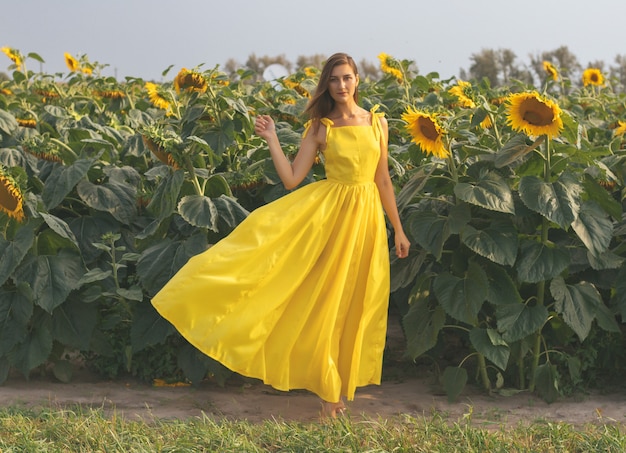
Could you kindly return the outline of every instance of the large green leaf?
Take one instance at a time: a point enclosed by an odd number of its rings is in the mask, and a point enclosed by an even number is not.
[[[510,349],[508,345],[497,331],[493,329],[474,328],[470,332],[469,337],[472,344],[476,351],[483,355],[495,365],[502,370],[506,370],[510,354]]]
[[[428,181],[430,176],[437,167],[436,165],[433,165],[428,168],[421,167],[412,174],[411,177],[402,187],[396,198],[398,209],[400,212],[412,201],[416,194],[420,192]]]
[[[391,257],[390,264],[391,272],[390,291],[393,292],[399,289],[407,286],[413,282],[421,269],[423,264],[426,259],[428,252],[424,250],[413,252],[406,258],[399,259],[395,255]]]
[[[518,236],[517,231],[513,225],[507,221],[494,221],[490,226],[482,230],[478,230],[469,225],[462,230],[461,239],[465,245],[476,253],[498,264],[512,266],[515,262],[517,254],[518,244]]]
[[[136,199],[136,189],[132,186],[112,179],[103,184],[95,184],[87,180],[83,180],[78,183],[77,188],[78,193],[81,198],[87,205],[96,210],[110,213],[111,215],[124,224],[130,224],[135,219],[137,214]]]
[[[548,320],[549,314],[548,310],[542,305],[531,306],[521,303],[511,303],[496,306],[497,323],[498,329],[502,334],[504,340],[510,343],[520,340],[540,330]]]
[[[579,196],[582,188],[574,176],[568,173],[562,173],[557,181],[552,183],[544,181],[536,176],[524,176],[521,180],[519,186],[519,195],[528,208],[542,215],[562,228],[567,229],[576,218],[580,207],[580,200]]]
[[[168,174],[157,187],[155,192],[150,202],[146,208],[160,219],[166,218],[174,212],[175,212],[178,201],[178,197],[184,182],[184,171],[178,170]]]
[[[464,202],[460,202],[450,208],[448,212],[448,229],[450,234],[459,234],[472,219],[471,210],[470,204]]]
[[[411,214],[407,220],[407,228],[412,236],[422,248],[428,251],[438,260],[440,259],[443,251],[443,247],[450,234],[447,218],[439,215],[433,212],[423,211],[418,211]]]
[[[501,266],[491,262],[486,262],[483,264],[489,281],[489,290],[487,299],[490,303],[495,305],[521,303],[522,299],[518,290],[512,278],[509,274],[506,269]]]
[[[516,265],[518,279],[523,282],[534,283],[551,279],[559,274],[566,269],[570,261],[570,256],[567,250],[562,249],[551,244],[544,244],[529,240],[523,240],[521,243]]]
[[[613,294],[611,300],[611,305],[615,307],[620,317],[624,320],[626,320],[626,265],[622,265],[616,277],[613,285],[614,289]]]
[[[28,325],[33,312],[34,305],[32,299],[32,293],[26,284],[20,284],[17,288],[10,290],[11,291],[0,288],[0,357],[5,355],[17,344],[25,340],[28,334]]]
[[[501,168],[514,162],[522,158],[536,147],[535,144],[529,146],[526,142],[527,138],[526,134],[517,134],[510,139],[496,154],[494,162],[496,168]]]
[[[233,197],[232,191],[227,181],[222,174],[216,174],[211,176],[207,179],[204,194],[205,195],[214,198],[224,195],[228,197]]]
[[[27,282],[32,289],[35,303],[49,313],[65,301],[70,292],[78,287],[78,283],[85,272],[80,256],[65,249],[55,256],[44,255],[27,257],[16,270],[15,275],[17,280]]]
[[[10,136],[14,130],[18,128],[18,124],[16,118],[10,113],[5,110],[0,109],[0,131],[1,131]]]
[[[183,372],[185,377],[193,384],[201,382],[206,376],[209,370],[209,361],[212,360],[190,344],[186,344],[180,348],[177,354],[177,364]]]
[[[439,333],[443,327],[446,317],[445,313],[441,306],[430,307],[429,298],[429,290],[431,282],[431,278],[423,276],[419,280],[412,292],[409,302],[409,309],[402,321],[407,343],[407,349],[406,354],[413,360],[432,348],[436,345]]]
[[[52,334],[54,339],[64,345],[81,350],[89,350],[92,334],[98,322],[98,305],[85,303],[81,300],[69,300],[55,309],[53,313],[52,324]]]
[[[38,212],[44,220],[47,225],[57,234],[62,237],[70,241],[78,248],[78,244],[76,238],[66,222],[58,217],[42,212]]]
[[[32,223],[28,223],[19,229],[12,241],[7,241],[0,234],[0,286],[2,286],[24,258],[34,242],[35,237],[34,232],[34,227]]]
[[[599,256],[607,250],[613,236],[613,224],[604,211],[594,202],[588,201],[583,204],[577,218],[572,224],[573,229],[589,251],[593,256]]]
[[[90,213],[92,214],[71,219],[68,224],[78,242],[84,262],[88,264],[91,263],[101,255],[103,252],[92,244],[102,242],[102,236],[107,233],[119,233],[121,225],[107,213],[97,212]]]
[[[565,322],[578,336],[580,341],[584,341],[590,330],[598,308],[597,307],[603,303],[600,295],[596,288],[591,284],[587,282],[582,282],[571,285],[567,284],[562,277],[557,277],[551,282],[550,289],[551,293],[555,300],[555,311],[560,314]]]
[[[548,362],[541,365],[536,368],[534,378],[537,392],[541,398],[545,400],[547,403],[551,403],[557,400],[560,394],[558,384],[558,372],[556,367],[557,366]]]
[[[477,321],[477,316],[482,306],[488,295],[489,285],[487,276],[483,269],[477,264],[472,262],[469,265],[464,277],[460,278],[446,272],[439,274],[436,278],[433,285],[436,297],[447,314],[460,321],[472,325],[476,325]]]
[[[193,256],[198,254],[207,249],[207,241],[206,234],[199,233],[192,236],[184,241],[174,242],[169,239],[164,240],[146,249],[141,255],[137,263],[137,273],[143,286],[147,291],[149,295],[153,295],[164,286],[168,280]]]
[[[134,354],[150,346],[162,343],[169,335],[175,331],[174,327],[159,314],[150,303],[137,303],[133,315],[134,322],[131,327],[131,345]]]
[[[476,184],[464,183],[458,183],[454,188],[454,192],[457,197],[462,200],[489,210],[507,213],[511,214],[515,214],[515,208],[512,193],[506,181],[497,172],[487,172]]]
[[[224,195],[222,195],[217,198],[214,198],[213,201],[218,211],[218,230],[225,233],[229,232],[242,222],[250,213],[236,201],[234,199]]]
[[[53,343],[52,336],[48,328],[42,324],[31,330],[25,339],[12,351],[11,356],[13,364],[28,379],[30,371],[46,362],[52,350]]]
[[[182,198],[178,205],[178,212],[188,223],[194,226],[202,228],[207,228],[218,233],[218,218],[219,214],[218,209],[213,199],[202,195],[190,195]]]
[[[595,181],[591,175],[585,174],[585,178],[583,184],[585,192],[590,199],[595,201],[600,207],[616,220],[620,220],[622,213],[622,205],[613,197],[611,193]]]
[[[467,382],[468,377],[466,369],[459,367],[446,367],[442,376],[443,385],[449,402],[452,403],[456,401],[462,392]]]
[[[45,181],[44,189],[42,196],[46,209],[49,211],[58,206],[77,184],[80,181],[86,176],[89,170],[97,159],[78,159],[73,164],[68,167],[60,165],[55,166],[51,173]]]

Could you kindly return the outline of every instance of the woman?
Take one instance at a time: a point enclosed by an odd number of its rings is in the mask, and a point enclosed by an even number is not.
[[[153,299],[154,306],[197,348],[242,375],[257,378],[280,390],[302,388],[310,390],[322,398],[322,416],[335,417],[345,409],[342,397],[353,400],[356,387],[380,383],[386,328],[389,285],[389,261],[384,209],[394,229],[396,255],[401,258],[407,257],[410,244],[401,226],[387,163],[388,124],[381,114],[358,107],[358,71],[353,59],[343,52],[330,57],[324,66],[317,89],[305,111],[311,120],[306,128],[300,148],[293,162],[287,159],[278,140],[273,119],[263,114],[256,119],[254,132],[267,141],[275,167],[286,188],[295,188],[309,172],[318,152],[324,154],[327,179],[307,185],[253,212],[227,237],[205,252],[192,258]]]

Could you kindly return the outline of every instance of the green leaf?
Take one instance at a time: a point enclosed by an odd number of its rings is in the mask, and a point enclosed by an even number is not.
[[[407,348],[406,354],[413,360],[432,348],[436,345],[439,333],[443,327],[446,319],[445,313],[441,306],[430,307],[429,300],[429,290],[431,282],[431,278],[424,276],[418,282],[413,290],[409,302],[409,310],[403,318],[402,322],[404,330],[406,336]]]
[[[55,233],[64,238],[70,240],[78,249],[78,244],[76,238],[66,222],[59,218],[53,215],[42,212],[39,212],[39,215],[43,218],[45,222]]]
[[[93,212],[83,216],[69,220],[68,224],[75,236],[79,245],[83,259],[87,264],[91,263],[101,255],[101,251],[94,244],[99,242],[104,234],[111,233],[118,233],[121,225],[108,214],[100,212]]]
[[[214,198],[224,195],[228,197],[233,197],[231,189],[226,179],[220,174],[216,174],[218,175],[213,175],[206,180],[206,186],[204,191],[204,195]]]
[[[72,253],[67,250],[62,250],[57,256],[42,255],[38,256],[30,256],[22,262],[15,272],[17,281],[21,280],[27,282],[32,289],[35,303],[50,314],[58,306],[64,302],[71,291],[77,288],[80,280],[85,271],[79,255]]]
[[[90,207],[99,211],[107,212],[122,223],[127,225],[132,223],[137,214],[136,203],[136,189],[129,185],[114,180],[110,180],[104,184],[98,185],[86,180],[83,180],[78,183],[77,188],[78,193],[82,200]]]
[[[470,204],[462,202],[459,203],[451,207],[448,212],[448,226],[450,234],[459,234],[472,219]]]
[[[17,121],[13,115],[5,110],[0,109],[0,130],[9,136],[11,135],[14,130],[18,128],[18,124]]]
[[[583,282],[568,286],[562,277],[557,277],[551,282],[550,291],[555,300],[555,311],[561,315],[564,321],[578,336],[580,341],[584,341],[588,334],[597,311],[597,307],[603,303],[600,295],[596,288],[591,284],[587,282]]]
[[[443,247],[450,234],[447,218],[439,215],[433,212],[426,212],[418,211],[411,214],[407,220],[407,228],[412,236],[422,248],[428,251],[438,260],[440,259],[443,251]]]
[[[534,283],[549,280],[558,275],[567,268],[570,262],[570,256],[568,252],[551,244],[544,244],[529,240],[523,240],[521,244],[517,260],[516,267],[518,279],[523,282]]]
[[[550,363],[544,363],[536,368],[534,377],[537,392],[541,398],[545,400],[547,403],[551,403],[557,400],[560,394],[558,386],[558,382],[559,378],[556,366]]]
[[[27,284],[23,283],[11,290],[7,290],[0,288],[0,357],[4,356],[9,353],[15,345],[25,340],[28,334],[28,327],[33,311],[34,303],[33,305],[32,294]]]
[[[73,374],[73,366],[71,362],[67,360],[59,360],[54,363],[52,370],[54,375],[60,382],[67,383],[71,382]]]
[[[552,183],[546,182],[535,176],[524,176],[521,180],[519,186],[519,193],[520,197],[527,207],[545,217],[549,220],[557,224],[563,229],[567,229],[576,218],[580,207],[580,200],[579,195],[582,189],[575,177],[568,173],[562,173],[557,181]]]
[[[612,194],[599,184],[594,179],[591,175],[585,174],[585,178],[583,182],[583,185],[585,192],[591,200],[595,201],[598,205],[612,217],[617,220],[621,220],[622,210],[622,206],[612,195]]]
[[[497,326],[504,340],[510,343],[515,342],[535,333],[541,329],[547,321],[549,316],[548,310],[542,305],[529,306],[522,303],[510,303],[496,306],[496,310]]]
[[[116,290],[116,294],[128,300],[139,301],[143,301],[143,293],[140,287],[135,286],[128,289],[124,288],[119,288]]]
[[[134,322],[131,327],[131,344],[133,353],[137,353],[147,347],[158,344],[163,343],[167,337],[175,331],[174,327],[158,313],[151,304],[146,302],[137,305],[133,315]]]
[[[462,200],[489,210],[507,213],[511,214],[515,214],[515,208],[512,193],[506,181],[500,175],[495,172],[488,172],[485,176],[478,180],[478,182],[474,185],[467,183],[458,183],[454,188],[454,192],[457,197]]]
[[[209,368],[209,358],[190,344],[186,344],[180,348],[177,354],[177,364],[183,372],[185,377],[193,384],[201,382],[207,375]]]
[[[485,262],[483,266],[484,266],[489,282],[489,290],[487,299],[490,303],[495,305],[521,303],[522,299],[518,290],[512,278],[507,271],[501,266],[491,262]]]
[[[609,250],[597,256],[591,254],[588,250],[587,254],[587,258],[593,270],[597,270],[616,269],[621,267],[624,262],[624,258]]]
[[[400,212],[412,201],[416,194],[422,190],[428,181],[430,176],[438,166],[433,165],[428,169],[420,167],[402,187],[396,198],[398,209]]]
[[[469,337],[472,344],[476,351],[483,355],[501,370],[506,370],[510,354],[510,349],[507,343],[502,338],[498,332],[493,329],[474,328],[470,332]]]
[[[19,229],[12,241],[7,241],[0,234],[0,255],[2,258],[0,261],[0,287],[4,284],[17,267],[22,261],[33,244],[35,239],[34,230],[34,225],[29,223]]]
[[[249,214],[249,212],[233,199],[222,194],[220,197],[212,199],[218,212],[218,231],[223,232],[229,232],[242,222]]]
[[[594,202],[588,201],[583,204],[577,218],[572,224],[573,229],[589,251],[593,256],[599,256],[607,251],[613,236],[613,224],[605,212]]]
[[[529,146],[526,142],[527,136],[524,134],[519,134],[512,137],[496,154],[494,163],[496,168],[501,168],[510,164],[522,158],[534,149],[534,146]]]
[[[490,226],[482,230],[478,230],[469,225],[464,228],[461,234],[461,239],[464,244],[476,253],[498,264],[511,266],[515,263],[518,246],[518,236],[517,231],[513,225],[507,221],[494,221]]]
[[[77,299],[75,300],[69,300],[55,309],[53,313],[52,322],[52,335],[55,340],[67,346],[81,350],[88,351],[93,332],[98,322],[99,314],[99,309],[97,305],[85,303],[81,300]]]
[[[51,173],[45,181],[44,189],[42,195],[42,199],[47,210],[49,211],[58,206],[64,199],[74,188],[78,182],[85,178],[89,170],[96,161],[96,159],[78,159],[73,164],[68,167],[58,165],[54,167]]]
[[[428,254],[428,252],[424,250],[420,250],[413,253],[413,252],[406,258],[399,259],[396,255],[392,256],[390,262],[391,270],[390,275],[391,279],[390,284],[390,291],[394,292],[399,289],[407,286],[413,282],[418,274]]]
[[[90,270],[85,274],[81,278],[78,283],[79,287],[84,285],[98,281],[104,280],[113,275],[111,270],[104,271],[99,268],[95,268]]]
[[[486,274],[480,266],[473,262],[469,264],[468,269],[463,278],[460,278],[446,272],[441,273],[436,277],[433,285],[436,297],[447,314],[460,321],[472,325],[476,325],[477,321],[477,316],[483,304],[487,297],[489,286]]]
[[[170,173],[165,177],[157,187],[155,192],[147,208],[150,212],[155,214],[160,219],[166,218],[175,212],[178,201],[178,197],[184,182],[184,170],[179,170]]]
[[[462,392],[467,382],[467,372],[464,368],[458,367],[452,367],[448,366],[444,371],[442,378],[445,392],[450,403],[455,403]]]
[[[185,221],[194,226],[202,228],[207,228],[215,232],[218,232],[218,209],[214,202],[211,198],[201,195],[190,195],[182,198],[178,205],[178,212]]]
[[[146,249],[142,254],[137,263],[137,274],[141,281],[142,286],[146,289],[149,295],[153,295],[164,286],[168,280],[193,256],[207,250],[207,241],[206,234],[199,233],[192,236],[185,241],[173,242],[168,238]]]
[[[53,343],[50,331],[44,326],[40,326],[30,331],[26,338],[14,350],[11,355],[14,366],[28,379],[30,371],[46,362],[52,350]]]

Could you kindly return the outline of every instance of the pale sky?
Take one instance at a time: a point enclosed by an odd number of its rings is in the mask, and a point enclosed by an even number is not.
[[[45,60],[43,66],[31,59],[26,62],[29,69],[50,73],[67,72],[63,55],[65,51],[77,57],[85,53],[90,61],[108,65],[102,75],[129,76],[162,81],[161,73],[170,65],[174,66],[167,79],[171,79],[182,67],[192,68],[201,64],[206,69],[223,66],[230,57],[243,64],[251,54],[272,56],[284,55],[293,63],[299,55],[330,54],[341,51],[351,54],[357,62],[365,60],[378,64],[377,54],[384,52],[400,59],[413,60],[421,75],[437,70],[443,80],[458,75],[461,68],[468,69],[471,63],[470,57],[484,49],[510,49],[516,54],[518,65],[530,64],[529,56],[567,46],[584,67],[591,61],[603,60],[607,67],[614,65],[615,55],[626,55],[626,0],[450,0],[438,1],[408,0],[366,0],[352,1],[330,0],[122,0],[4,0],[0,10],[0,45],[15,48],[24,54],[35,52]],[[10,60],[0,53],[0,71],[7,72]]]

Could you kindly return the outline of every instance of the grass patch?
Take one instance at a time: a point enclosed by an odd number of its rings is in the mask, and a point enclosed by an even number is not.
[[[437,414],[430,417],[403,416],[392,419],[340,419],[336,421],[319,423],[300,423],[269,420],[262,423],[236,422],[203,416],[184,420],[132,420],[114,415],[106,416],[102,410],[78,408],[70,409],[51,409],[29,410],[6,408],[0,410],[0,452],[304,452],[592,452],[626,452],[626,437],[620,424],[592,424],[577,426],[564,423],[539,422],[513,427],[501,426],[488,429],[477,427],[466,421],[451,421]]]

